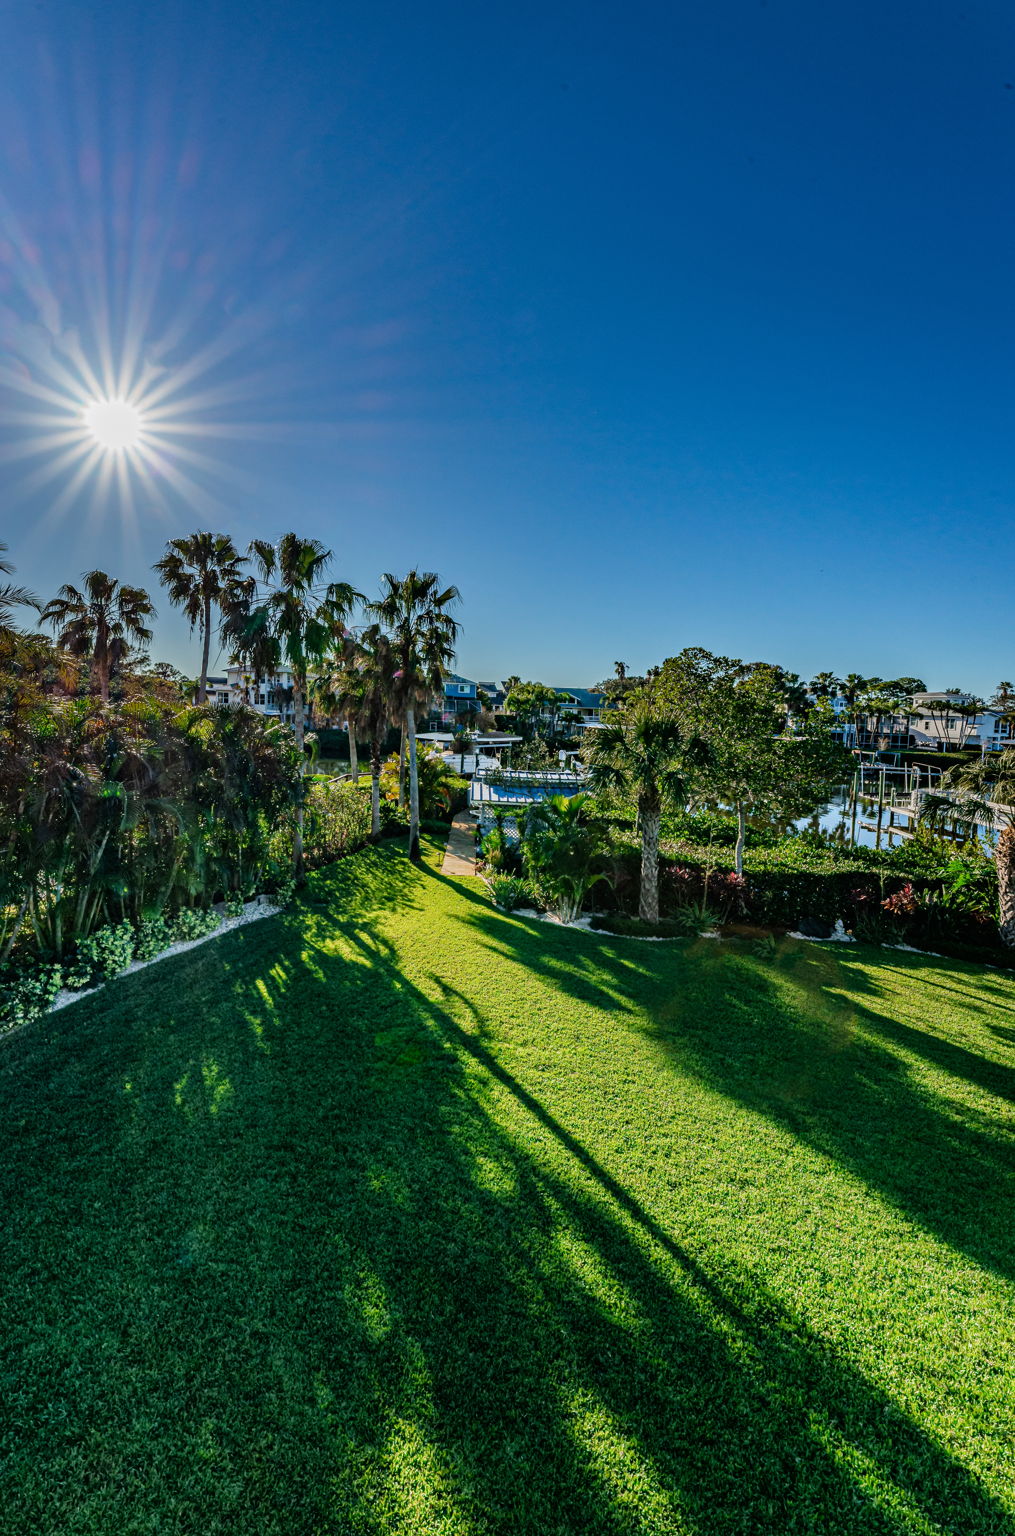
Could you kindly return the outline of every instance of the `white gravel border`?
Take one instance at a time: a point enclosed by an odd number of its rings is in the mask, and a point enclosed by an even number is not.
[[[283,910],[262,894],[245,904],[242,914],[224,918],[214,930],[193,940],[176,942],[149,960],[135,960],[109,981],[130,975],[178,954],[191,950],[235,929],[265,917],[274,915]],[[76,991],[62,988],[46,1012],[53,1013],[83,998],[94,995],[108,985],[108,981],[93,987]]]

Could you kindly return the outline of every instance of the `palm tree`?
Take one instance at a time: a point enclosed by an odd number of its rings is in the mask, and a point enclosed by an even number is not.
[[[850,706],[854,703],[859,694],[878,683],[881,679],[869,679],[860,674],[854,672],[846,675],[840,682],[840,687],[842,695]]]
[[[357,745],[357,729],[364,688],[359,642],[351,632],[342,632],[336,639],[336,643],[324,660],[323,669],[315,675],[310,684],[310,693],[315,709],[332,721],[345,721],[348,734],[351,774],[354,782],[358,782],[359,772]]]
[[[419,790],[415,716],[416,708],[438,689],[453,660],[459,627],[448,610],[460,597],[455,586],[442,587],[436,573],[410,570],[403,579],[384,573],[380,598],[367,606],[389,633],[397,665],[395,677],[399,713],[404,722],[408,745],[410,820],[409,858],[419,860]]]
[[[998,882],[1000,936],[1006,946],[1015,947],[1015,748],[1007,747],[997,754],[957,764],[945,773],[940,782],[941,793],[927,796],[921,805],[920,819],[937,829],[950,822],[959,830],[973,837],[983,825],[999,830],[993,853]]]
[[[140,588],[124,585],[98,569],[84,574],[84,593],[71,584],[65,584],[42,612],[42,620],[55,628],[58,643],[73,655],[89,659],[102,703],[108,703],[110,682],[134,646],[147,646],[153,634],[144,622],[156,614],[148,593]]]
[[[816,674],[810,682],[810,690],[814,697],[818,699],[834,697],[840,686],[839,680],[833,672],[824,671]]]
[[[618,712],[620,718],[597,729],[588,750],[589,781],[593,790],[614,791],[636,804],[641,841],[641,865],[639,917],[654,924],[659,920],[658,885],[658,850],[661,815],[664,807],[680,808],[686,803],[696,769],[705,765],[710,754],[699,736],[685,734],[676,718],[658,714],[644,700]]]
[[[10,583],[0,583],[0,631],[14,632],[13,617],[13,608],[22,606],[31,607],[38,610],[41,606],[37,597],[26,588]],[[7,552],[8,546],[0,541],[0,575],[11,575],[15,569],[11,562],[3,558],[3,554]]]
[[[245,561],[228,535],[199,531],[167,542],[165,555],[153,567],[168,592],[170,603],[183,609],[192,629],[199,627],[202,637],[202,659],[196,702],[200,705],[206,702],[211,632],[212,605],[218,605],[223,622],[241,593],[248,590],[244,573]]]
[[[359,707],[360,726],[369,742],[371,777],[371,839],[376,842],[380,835],[380,783],[384,742],[389,727],[395,718],[397,689],[395,657],[390,637],[377,625],[371,625],[358,635],[358,669],[361,689]]]
[[[350,613],[362,596],[348,583],[326,581],[326,572],[334,556],[319,541],[302,539],[290,531],[275,544],[254,539],[248,549],[259,572],[259,590],[241,630],[250,643],[259,645],[261,657],[270,656],[273,667],[285,666],[293,677],[294,725],[302,772],[305,768],[305,709],[310,665],[319,662],[338,634],[343,632]],[[294,842],[294,871],[297,879],[302,879],[304,811],[302,795],[297,810],[297,824]]]

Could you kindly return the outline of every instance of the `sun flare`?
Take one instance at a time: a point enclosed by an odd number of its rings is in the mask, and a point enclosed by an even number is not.
[[[125,452],[138,447],[141,443],[143,427],[143,418],[136,406],[123,399],[97,399],[90,402],[83,412],[85,425],[100,448],[113,452]]]

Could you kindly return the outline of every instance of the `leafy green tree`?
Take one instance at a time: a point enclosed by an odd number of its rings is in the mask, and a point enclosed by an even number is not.
[[[1007,747],[1000,752],[954,765],[941,778],[940,793],[927,796],[920,807],[921,820],[937,831],[950,824],[970,837],[975,837],[980,827],[990,827],[998,833],[993,855],[998,883],[1000,936],[1006,946],[1015,947],[1015,748]]]
[[[190,535],[169,540],[164,555],[153,567],[168,594],[171,604],[182,609],[192,629],[198,628],[202,642],[202,658],[197,690],[197,704],[206,703],[213,607],[217,607],[223,621],[237,602],[251,595],[252,584],[246,574],[246,562],[228,535],[199,531]]]
[[[736,812],[738,828],[735,856],[736,873],[742,873],[748,816],[762,812],[794,819],[807,814],[823,803],[844,782],[851,764],[850,756],[832,738],[833,719],[826,705],[787,725],[784,696],[765,669],[751,668],[738,659],[718,656],[700,648],[690,648],[665,662],[658,677],[650,686],[654,705],[675,715],[687,733],[700,737],[709,747],[709,762],[704,781],[714,796]]]
[[[90,662],[92,679],[104,704],[108,703],[111,680],[122,667],[134,648],[144,648],[150,643],[152,632],[145,622],[156,614],[150,598],[143,589],[121,584],[103,571],[94,570],[84,575],[84,592],[70,584],[65,584],[42,612],[42,620],[53,626],[59,644],[74,656]]]
[[[571,797],[555,796],[536,802],[526,813],[523,830],[522,854],[525,870],[537,893],[564,923],[574,922],[589,890],[604,874],[595,871],[595,865],[602,852],[602,835],[592,816],[592,803],[589,795],[579,794]]]
[[[1015,684],[1007,680],[1002,680],[998,684],[989,702],[991,707],[1008,712],[1015,709]]]
[[[255,539],[248,548],[258,570],[258,594],[244,624],[250,642],[271,658],[272,670],[284,667],[292,674],[296,740],[300,758],[304,759],[305,715],[309,669],[320,661],[362,597],[349,583],[329,581],[326,574],[334,555],[322,544],[287,532],[275,545]],[[304,864],[303,846],[304,818],[302,800],[298,808],[294,852],[295,878],[302,879]]]
[[[411,570],[402,579],[385,572],[380,597],[367,607],[389,634],[396,661],[395,681],[398,712],[405,725],[408,753],[410,820],[409,858],[419,861],[419,776],[416,734],[416,710],[440,689],[444,676],[453,662],[459,628],[450,611],[460,598],[455,586],[442,587],[437,573]]]
[[[524,682],[516,680],[507,695],[505,701],[505,711],[515,717],[520,734],[530,740],[539,734],[550,738],[555,734],[556,718],[561,702],[561,697],[556,690],[540,682]]]
[[[659,921],[658,888],[659,836],[662,810],[683,808],[709,757],[708,750],[699,736],[686,736],[677,718],[654,710],[649,699],[641,699],[612,713],[614,717],[594,733],[585,750],[591,788],[595,791],[613,791],[636,805],[641,843],[639,916],[650,923]]]

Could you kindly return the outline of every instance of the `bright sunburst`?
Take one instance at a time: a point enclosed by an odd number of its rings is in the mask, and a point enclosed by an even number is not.
[[[100,448],[112,452],[125,452],[139,447],[142,441],[144,421],[140,411],[129,401],[121,399],[96,399],[89,403],[83,413],[85,425]]]

